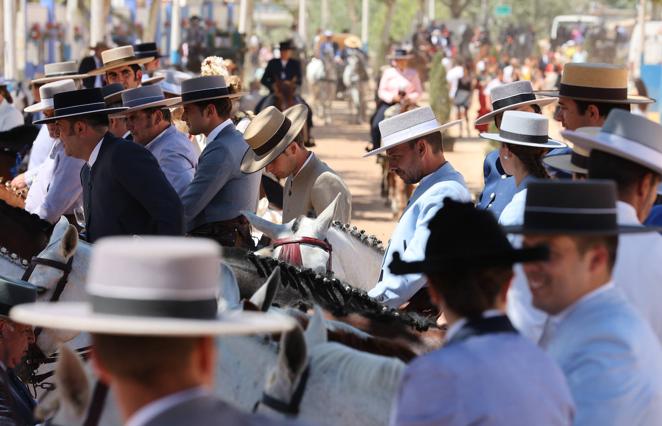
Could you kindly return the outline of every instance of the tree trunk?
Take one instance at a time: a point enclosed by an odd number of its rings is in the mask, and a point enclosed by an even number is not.
[[[378,50],[378,54],[376,58],[376,66],[375,70],[377,73],[379,69],[385,62],[385,57],[388,52],[392,22],[395,9],[396,0],[385,0],[386,13],[383,30],[381,35],[379,48]]]
[[[350,24],[350,32],[353,34],[358,34],[359,24],[357,15],[356,10],[356,0],[347,0],[347,6]]]

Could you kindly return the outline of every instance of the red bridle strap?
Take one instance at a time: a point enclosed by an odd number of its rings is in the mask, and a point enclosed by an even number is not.
[[[302,237],[298,238],[285,238],[272,241],[272,246],[275,250],[276,247],[281,247],[281,252],[278,259],[296,266],[303,266],[300,248],[301,244],[316,246],[326,251],[329,255],[327,263],[327,271],[331,272],[332,260],[332,246],[327,241],[309,237]]]

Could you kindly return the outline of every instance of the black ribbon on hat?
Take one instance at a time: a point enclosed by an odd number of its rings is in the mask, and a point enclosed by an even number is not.
[[[571,159],[570,160],[571,164],[583,169],[588,169],[589,165],[589,157],[579,154],[573,151],[571,155]]]
[[[117,298],[94,295],[90,295],[90,299],[93,312],[101,314],[167,318],[183,319],[206,320],[217,319],[218,303],[215,298],[210,299],[192,300],[153,300],[135,299]]]
[[[548,135],[531,135],[515,133],[500,129],[499,134],[502,138],[520,142],[526,142],[540,144],[544,144],[548,143],[549,139]]]
[[[492,106],[493,110],[497,110],[506,107],[519,103],[535,100],[536,98],[533,93],[524,93],[518,94],[513,96],[501,99],[492,102]]]
[[[602,100],[607,100],[611,101],[616,100],[620,100],[627,101],[627,88],[602,88],[577,86],[560,83],[559,96],[564,96],[574,98],[580,98]]]
[[[154,102],[161,101],[165,99],[165,97],[160,95],[154,95],[156,96],[141,97],[143,98],[134,99],[126,101],[124,104],[125,107],[129,107],[131,108]]]
[[[184,92],[181,94],[182,102],[194,102],[198,100],[202,100],[211,98],[227,96],[230,94],[228,87],[218,87],[214,88],[194,91],[188,92]]]
[[[55,108],[55,117],[69,115],[84,113],[91,112],[89,113],[98,112],[102,112],[106,107],[105,102],[96,102],[92,103],[67,107]]]
[[[253,149],[256,155],[261,156],[271,151],[285,136],[289,130],[291,126],[291,121],[286,117],[284,117],[284,121],[276,132],[265,143],[258,147]]]

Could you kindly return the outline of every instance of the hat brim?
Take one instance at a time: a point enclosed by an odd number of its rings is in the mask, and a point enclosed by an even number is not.
[[[592,236],[607,235],[630,234],[657,232],[662,232],[662,227],[655,227],[639,225],[618,225],[616,229],[602,230],[575,229],[569,228],[528,228],[524,225],[511,225],[509,226],[502,226],[502,229],[509,234],[534,235],[581,235]]]
[[[433,273],[442,271],[451,267],[455,267],[465,264],[471,267],[484,267],[502,265],[512,265],[518,263],[530,262],[547,260],[549,257],[549,249],[545,246],[530,247],[532,248],[514,249],[500,252],[488,251],[483,252],[475,251],[469,254],[457,253],[451,256],[437,256],[433,258],[420,261],[407,262],[401,260],[399,253],[394,253],[393,260],[389,266],[390,272],[395,275],[404,275],[416,273]]]
[[[113,114],[113,117],[120,117],[128,115],[134,112],[143,110],[151,108],[156,108],[160,107],[162,108],[171,107],[181,101],[181,97],[176,97],[172,98],[168,98],[158,101],[148,103],[134,107],[126,109],[118,113]]]
[[[662,153],[648,147],[640,143],[612,134],[601,132],[593,136],[587,135],[586,133],[575,131],[561,131],[563,137],[583,148],[588,150],[597,149],[630,161],[652,170],[659,174],[662,174]]]
[[[246,92],[239,92],[239,93],[217,96],[209,97],[198,99],[187,101],[181,101],[177,104],[174,106],[182,106],[188,104],[201,102],[210,100],[227,98],[232,99],[238,98],[246,95],[248,93]]]
[[[509,110],[513,110],[524,106],[533,105],[538,105],[541,107],[548,105],[557,101],[557,98],[553,97],[546,97],[544,98],[536,99],[517,103],[510,105],[498,109],[490,112],[480,117],[475,121],[474,125],[481,125],[490,123],[495,116]]]
[[[37,103],[24,108],[23,112],[27,113],[44,112],[42,111],[50,110],[54,108],[54,106],[51,98],[51,102],[49,102],[45,103],[43,99],[41,101]]]
[[[558,148],[563,148],[567,146],[565,143],[549,138],[547,143],[543,144],[531,142],[526,142],[514,140],[509,139],[501,137],[498,133],[480,133],[480,137],[486,139],[496,141],[501,143],[505,143],[517,145],[534,147],[551,149]]]
[[[576,100],[583,101],[601,103],[628,104],[647,104],[654,103],[655,99],[647,97],[635,95],[630,95],[625,99],[607,99],[589,98],[563,95],[561,96]],[[554,90],[552,91],[534,91],[534,95],[549,97],[560,97],[559,90]]]
[[[105,65],[101,67],[94,70],[88,72],[88,76],[95,76],[104,74],[108,71],[114,69],[126,66],[135,65],[142,65],[146,63],[150,62],[155,58],[151,57],[145,58],[135,58],[128,60],[109,66]]]
[[[248,174],[256,172],[264,168],[284,151],[297,136],[301,131],[303,127],[306,123],[308,110],[303,103],[290,108],[283,113],[292,123],[287,133],[273,149],[261,156],[257,155],[253,149],[248,149],[245,153],[240,166],[241,171]]]
[[[93,312],[89,304],[84,302],[60,302],[54,303],[38,302],[15,306],[10,312],[10,317],[17,322],[54,329],[73,330],[93,333],[131,335],[168,336],[241,335],[284,332],[290,329],[296,324],[292,319],[283,315],[271,313],[257,313],[236,311],[224,312],[215,319],[209,320],[178,319],[141,316],[102,314]]]
[[[55,116],[48,118],[44,118],[39,120],[33,121],[33,124],[45,124],[54,122],[63,119],[81,116],[84,116],[98,114],[106,114],[108,115],[122,111],[126,109],[125,107],[115,107],[111,108],[106,108],[98,110],[81,112],[79,113],[63,115],[59,116]]]
[[[78,80],[86,78],[91,76],[88,74],[74,74],[70,75],[64,75],[48,77],[44,77],[31,80],[30,84],[42,84],[69,79]]]
[[[587,174],[589,170],[578,167],[571,162],[572,154],[562,154],[560,155],[549,156],[543,158],[543,163],[548,166],[555,169],[560,170],[567,173],[572,173]]]
[[[391,143],[387,145],[384,145],[379,148],[373,150],[363,155],[363,158],[375,155],[386,151],[387,150],[420,137],[436,132],[440,132],[446,129],[459,124],[463,121],[461,120],[455,120],[450,122],[442,124],[441,126],[436,126],[433,128],[428,128],[419,131],[415,131],[400,140]]]
[[[166,79],[164,75],[157,75],[159,76],[154,76],[146,78],[141,81],[141,85],[145,86],[148,85],[152,85],[160,82]]]

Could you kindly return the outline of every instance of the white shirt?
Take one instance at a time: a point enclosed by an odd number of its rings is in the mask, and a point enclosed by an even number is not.
[[[24,121],[22,113],[15,107],[4,99],[0,102],[0,131],[6,131],[18,126],[23,125]]]
[[[309,164],[312,159],[315,153],[311,152],[310,153],[305,161],[299,170],[293,175],[292,179],[294,179],[300,174],[302,170],[304,170],[307,165]]]
[[[197,387],[178,392],[151,402],[141,408],[132,415],[127,421],[125,426],[141,426],[146,424],[157,416],[173,407],[196,398],[204,396],[209,394],[209,391],[201,387]]]
[[[30,186],[39,172],[39,168],[43,162],[47,159],[55,143],[55,139],[51,138],[46,125],[45,124],[41,126],[38,134],[33,143],[30,153],[28,163],[28,167],[24,177],[27,185]]]
[[[90,155],[88,162],[87,162],[90,168],[93,166],[99,154],[100,149],[103,142],[103,136],[102,138],[97,144]]]
[[[662,299],[662,236],[656,232],[640,233],[620,234],[618,250],[613,272],[613,278],[616,286],[622,291],[633,306],[651,326],[658,338],[662,343],[662,311],[659,304]],[[619,225],[640,225],[635,208],[626,202],[617,201],[617,216]]]
[[[232,123],[231,119],[227,119],[227,120],[223,122],[216,127],[207,135],[206,136],[206,140],[209,142],[213,141],[224,128]]]

